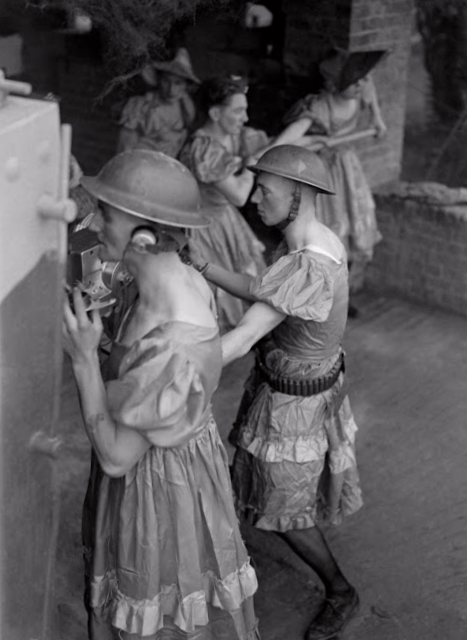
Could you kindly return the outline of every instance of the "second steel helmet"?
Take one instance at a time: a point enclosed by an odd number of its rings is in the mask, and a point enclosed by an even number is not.
[[[209,220],[201,214],[201,205],[199,189],[196,180],[185,166],[178,161],[160,152],[141,149],[135,149],[118,154],[106,163],[96,177],[83,177],[81,181],[82,186],[97,199],[128,213],[140,218],[176,227],[199,228],[208,226]]]
[[[323,163],[317,154],[305,148],[293,145],[279,145],[268,150],[261,156],[256,164],[248,168],[254,172],[258,172],[262,171],[290,179],[313,187],[322,193],[333,194],[335,193],[328,173]]]

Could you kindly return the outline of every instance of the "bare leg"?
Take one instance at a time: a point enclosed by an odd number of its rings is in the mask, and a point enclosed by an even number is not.
[[[280,534],[294,551],[300,557],[314,570],[322,581],[326,591],[326,597],[318,613],[311,623],[305,635],[305,640],[335,640],[338,634],[343,630],[358,608],[359,601],[357,593],[344,576],[332,554],[321,531],[316,526],[311,528],[299,530],[291,530]]]
[[[347,592],[353,588],[346,579],[340,569],[330,550],[324,537],[319,528],[315,527],[299,530],[290,530],[280,534],[299,557],[314,570],[323,583],[328,598],[335,594],[340,593]]]

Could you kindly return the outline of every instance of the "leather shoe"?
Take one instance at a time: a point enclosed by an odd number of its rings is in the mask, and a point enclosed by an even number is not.
[[[348,594],[336,595],[331,598],[325,600],[317,615],[312,622],[307,631],[305,636],[306,640],[332,640],[342,631],[358,609],[359,605],[359,598],[356,590],[352,587]]]

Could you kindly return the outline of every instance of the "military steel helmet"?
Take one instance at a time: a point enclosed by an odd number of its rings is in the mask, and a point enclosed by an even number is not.
[[[261,156],[256,164],[249,168],[254,172],[258,172],[262,171],[283,177],[312,186],[322,193],[334,194],[335,192],[331,185],[331,182],[323,163],[317,154],[305,148],[292,145],[279,145],[268,150]]]
[[[201,205],[199,189],[196,180],[187,168],[178,161],[160,152],[141,149],[135,149],[120,153],[107,162],[96,177],[83,177],[80,184],[97,199],[137,217],[167,225],[179,227],[200,228],[208,226],[209,220],[202,215],[200,209]]]

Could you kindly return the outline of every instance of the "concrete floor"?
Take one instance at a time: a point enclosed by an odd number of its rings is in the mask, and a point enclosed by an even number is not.
[[[467,503],[465,499],[467,448],[467,320],[399,300],[366,295],[361,298],[362,317],[349,322],[345,342],[348,358],[351,401],[359,428],[358,457],[365,502],[363,509],[339,527],[326,530],[327,538],[346,575],[359,591],[362,603],[360,611],[342,638],[346,640],[467,640]],[[300,640],[322,597],[316,576],[275,535],[245,529],[244,535],[259,576],[260,588],[255,600],[263,640]],[[80,508],[86,481],[89,449],[80,423],[76,395],[68,371],[64,383],[62,413],[62,435],[67,441],[67,455],[62,467],[63,502],[56,589],[60,609],[63,640],[82,640],[86,637],[84,612],[81,603],[82,579],[79,530]],[[222,435],[226,436],[233,420],[251,360],[251,355],[226,368],[213,404]]]

